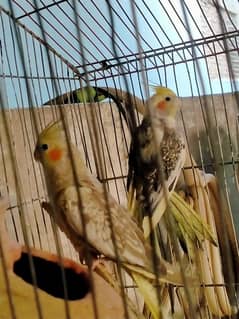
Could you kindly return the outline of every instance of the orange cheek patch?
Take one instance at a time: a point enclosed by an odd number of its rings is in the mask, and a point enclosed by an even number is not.
[[[164,110],[166,105],[165,101],[162,101],[158,103],[157,106],[158,109]]]
[[[55,149],[50,150],[48,154],[49,154],[49,158],[53,161],[57,161],[61,159],[62,155],[62,150],[58,148],[53,148]]]

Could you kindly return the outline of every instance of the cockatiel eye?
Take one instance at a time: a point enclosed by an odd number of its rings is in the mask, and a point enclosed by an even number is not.
[[[48,144],[43,144],[39,146],[39,149],[44,151],[48,149]]]
[[[166,97],[165,99],[166,101],[170,101],[172,99],[170,97]]]

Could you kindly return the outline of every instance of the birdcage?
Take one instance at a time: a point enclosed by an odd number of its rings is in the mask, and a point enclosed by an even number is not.
[[[0,56],[1,78],[1,136],[0,193],[8,205],[1,204],[0,263],[0,318],[159,318],[238,318],[238,277],[239,261],[237,237],[239,232],[238,205],[238,171],[239,39],[239,7],[237,1],[201,0],[101,1],[29,0],[4,0],[1,4]],[[149,98],[155,91],[155,86],[169,87],[180,99],[180,109],[176,118],[176,133],[182,134],[185,142],[186,158],[173,186],[169,190],[162,169],[162,159],[159,151],[157,163],[163,191],[164,209],[159,205],[160,216],[153,226],[150,215],[148,227],[144,227],[145,216],[138,221],[139,228],[154,235],[150,242],[155,259],[157,254],[171,263],[176,263],[183,279],[181,284],[166,282],[155,274],[156,281],[149,288],[145,275],[140,273],[141,285],[148,291],[144,294],[136,278],[123,269],[113,231],[111,235],[117,258],[113,261],[101,256],[95,268],[86,265],[90,252],[86,252],[84,262],[79,256],[78,244],[70,235],[78,232],[73,228],[68,229],[58,221],[57,216],[48,212],[43,204],[49,199],[47,176],[42,168],[34,159],[34,150],[39,133],[50,123],[60,119],[67,137],[81,152],[83,161],[91,175],[96,176],[103,189],[101,195],[110,211],[111,200],[121,205],[131,214],[127,181],[130,152],[135,131],[149,111]],[[192,215],[185,215],[183,227],[173,214],[172,194],[195,217],[207,223],[215,243],[201,236],[194,247],[183,247],[175,227],[191,229]],[[168,227],[160,227],[166,210],[168,217]],[[84,198],[80,191],[77,197],[84,209]],[[76,172],[73,156],[69,156],[69,161]],[[128,233],[126,227],[122,231],[122,239]],[[186,246],[191,238],[186,236]],[[101,250],[98,255],[105,255]]]

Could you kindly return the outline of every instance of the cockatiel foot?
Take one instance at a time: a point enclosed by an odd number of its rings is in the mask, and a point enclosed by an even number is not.
[[[92,269],[95,263],[98,263],[99,256],[98,255],[91,252],[89,248],[85,247],[85,245],[81,245],[83,246],[79,249],[77,249],[77,250],[79,254],[79,259],[80,263],[88,266],[88,267]]]
[[[104,265],[102,266],[106,267],[106,263],[105,263],[104,259],[103,259],[99,256],[98,258],[93,260],[92,265],[91,267],[93,271],[99,266],[100,266]]]

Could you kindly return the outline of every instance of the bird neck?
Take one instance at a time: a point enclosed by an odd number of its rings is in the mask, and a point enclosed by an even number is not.
[[[161,128],[172,130],[170,129],[174,129],[176,126],[176,121],[175,117],[163,114],[160,114],[160,115],[152,117],[152,118],[148,120],[151,122],[155,129],[163,129]]]
[[[176,125],[176,121],[175,117],[169,116],[167,117],[163,120],[164,122],[165,127],[168,129],[174,129]]]
[[[50,192],[53,196],[68,187],[75,184],[74,181],[74,176],[72,166],[68,164],[66,164],[62,162],[63,163],[59,163],[53,167],[49,167],[46,172],[46,178],[48,189],[49,187]]]
[[[48,167],[46,173],[47,182],[51,192],[53,195],[57,194],[64,189],[70,186],[79,185],[84,181],[89,179],[89,171],[86,166],[81,157],[81,155],[78,150],[73,148],[72,151],[72,157],[73,161],[71,161],[70,155],[66,150],[64,157],[59,161],[55,164]]]

